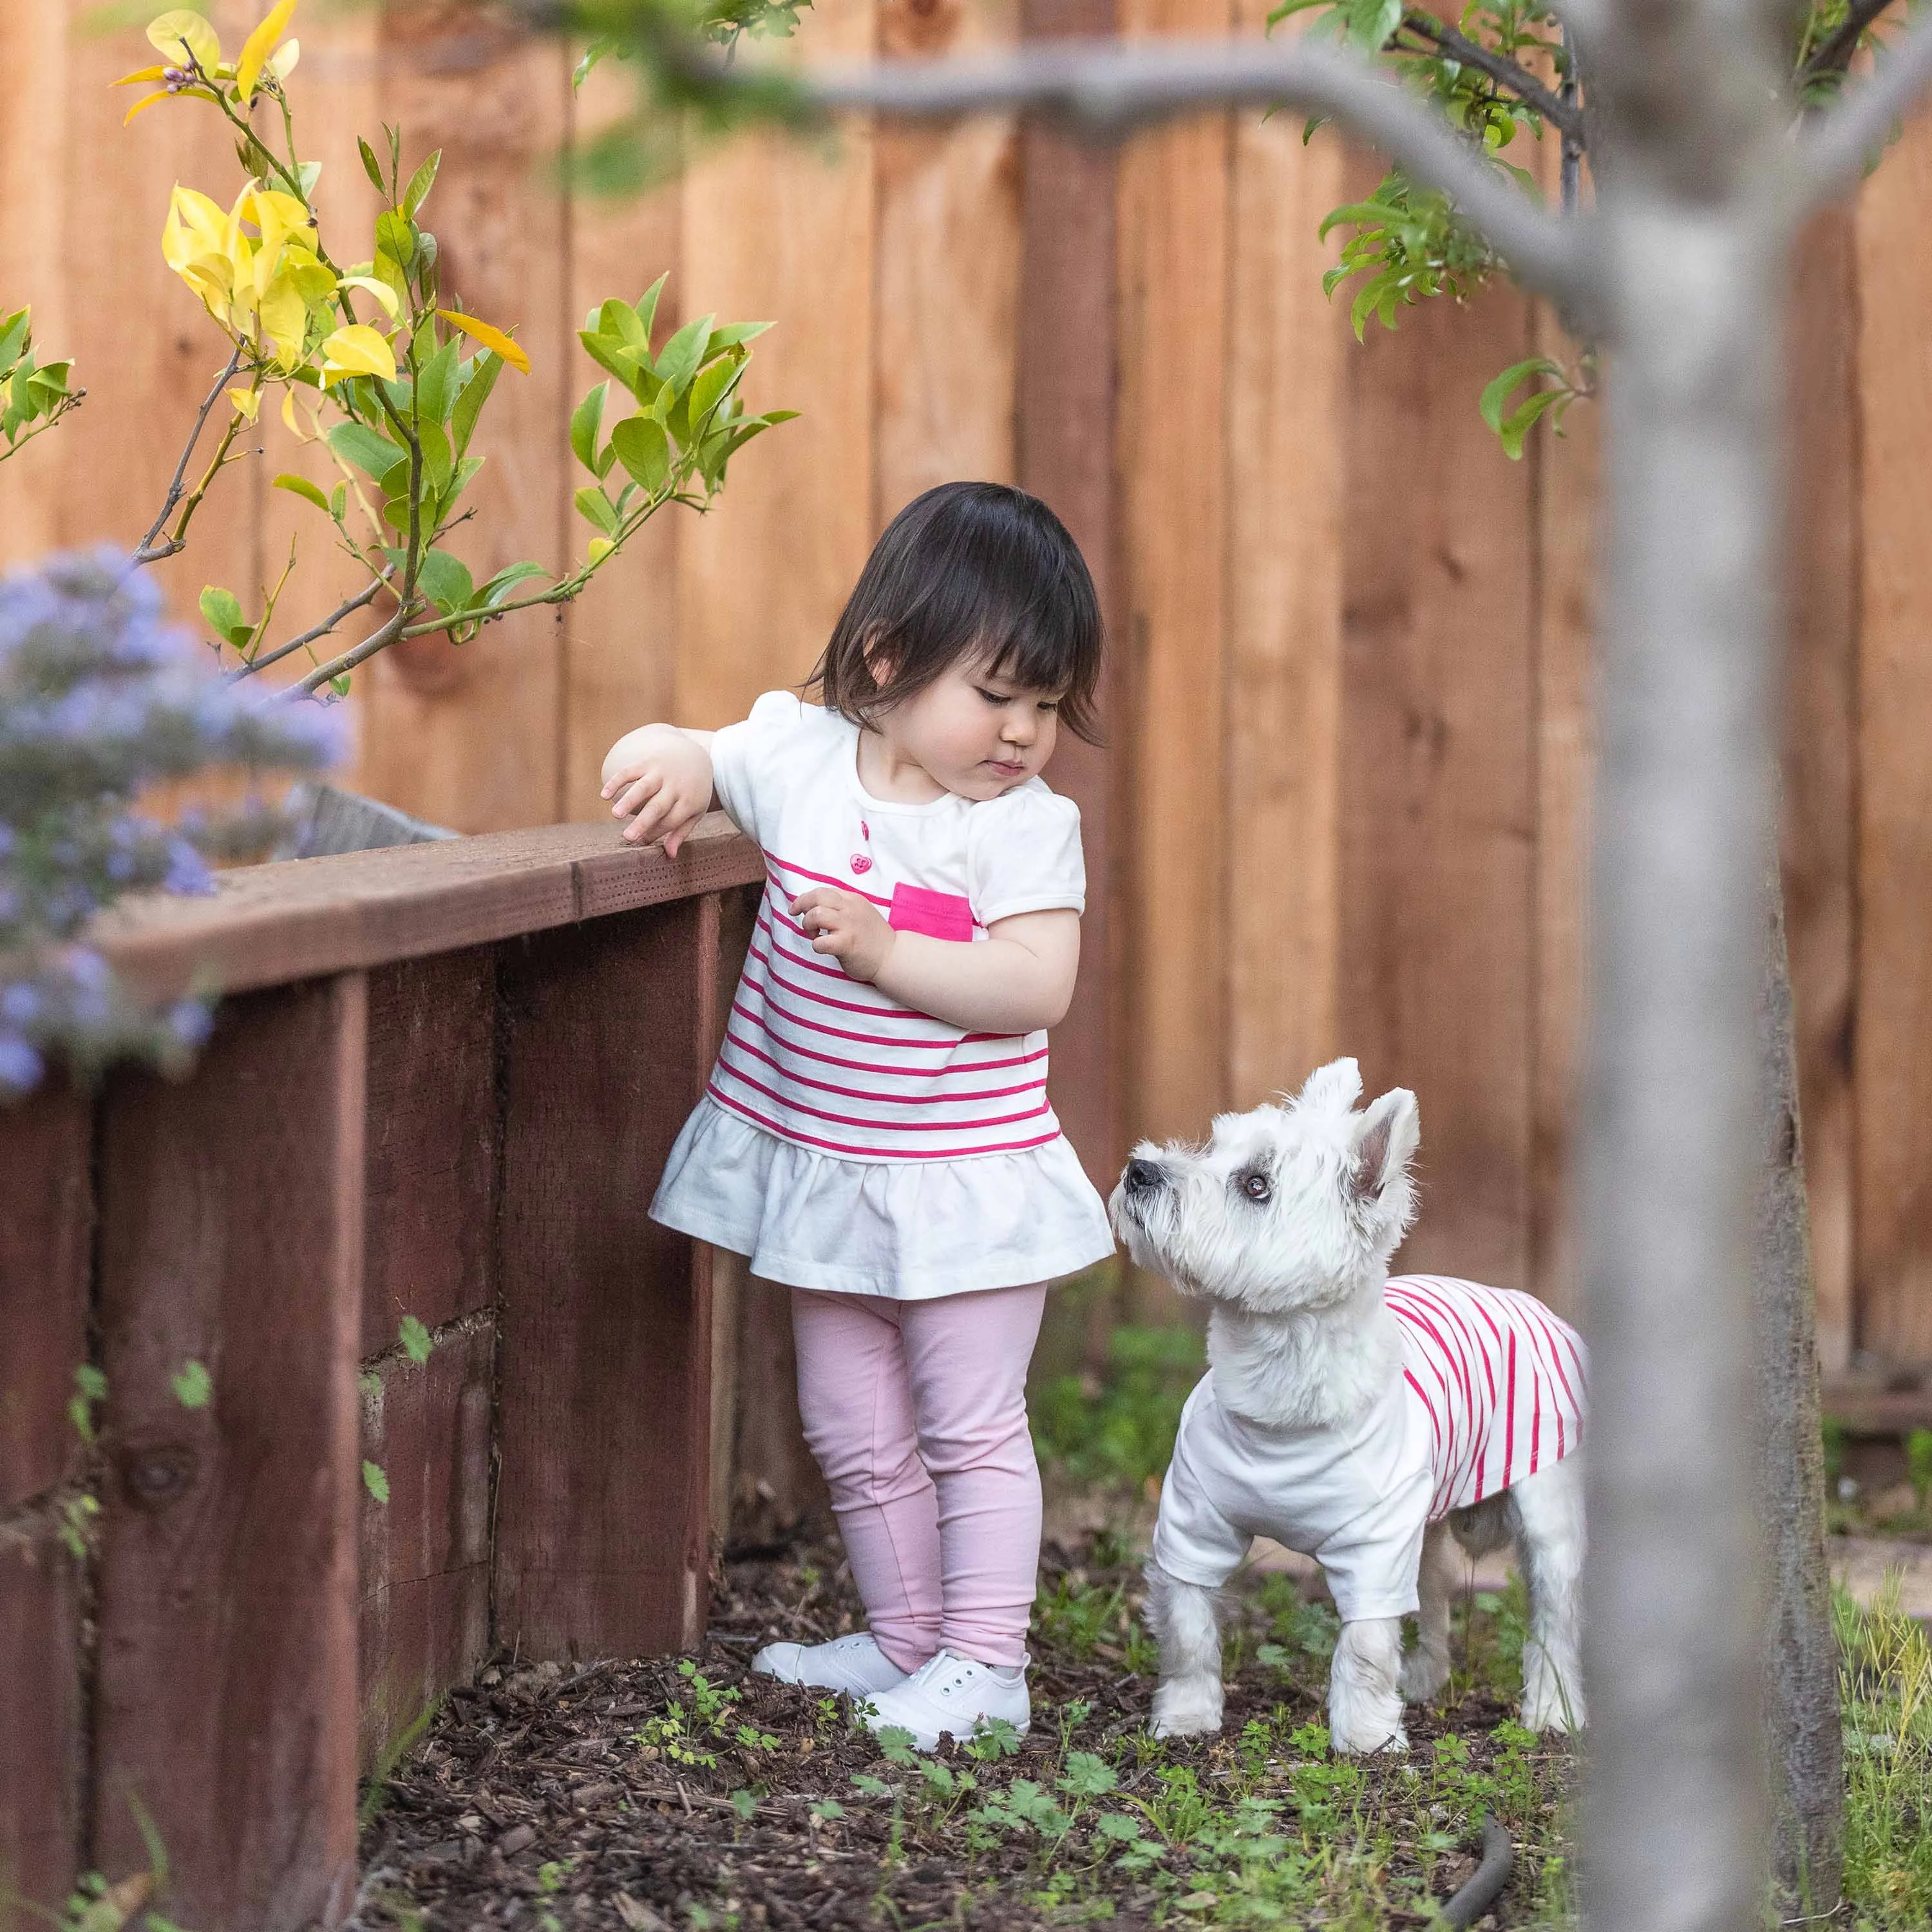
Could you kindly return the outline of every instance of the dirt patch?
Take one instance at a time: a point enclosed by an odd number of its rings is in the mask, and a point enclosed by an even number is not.
[[[1508,1606],[1483,1598],[1464,1639],[1468,1665],[1452,1712],[1412,1724],[1410,1757],[1360,1765],[1328,1758],[1319,1702],[1334,1618],[1286,1578],[1258,1579],[1244,1596],[1231,1641],[1227,1724],[1218,1739],[1157,1744],[1145,1734],[1153,1668],[1129,1552],[1103,1535],[1083,1550],[1048,1546],[1036,1632],[1033,1731],[1012,1746],[890,1758],[836,1702],[746,1674],[752,1649],[775,1636],[817,1641],[854,1628],[859,1608],[835,1546],[814,1545],[726,1566],[704,1654],[694,1659],[528,1667],[500,1658],[476,1687],[453,1694],[416,1750],[370,1798],[358,1923],[367,1928],[575,1927],[1006,1928],[1077,1922],[1422,1925],[1425,1906],[1469,1874],[1476,1814],[1496,1810],[1522,1850],[1492,1924],[1543,1923],[1562,1906],[1557,1816],[1570,1768],[1565,1748],[1510,1731],[1494,1680],[1510,1642]]]

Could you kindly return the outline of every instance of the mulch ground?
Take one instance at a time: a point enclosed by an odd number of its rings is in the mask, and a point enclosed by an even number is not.
[[[711,1684],[740,1693],[730,1719],[764,1735],[749,1749],[703,1736],[684,1743],[650,1726],[692,1694],[676,1659],[562,1667],[498,1658],[474,1687],[453,1692],[417,1746],[368,1798],[357,1925],[368,1928],[528,1928],[536,1932],[609,1927],[640,1932],[712,1927],[910,1928],[949,1925],[983,1932],[1105,1916],[1123,1926],[1172,1917],[1172,1900],[1133,1878],[1106,1874],[1106,1900],[1055,1909],[1039,1903],[1024,1834],[1012,1834],[968,1861],[958,1844],[893,1821],[888,1804],[855,1794],[853,1778],[884,1770],[875,1743],[808,1692],[746,1674],[753,1648],[776,1637],[818,1642],[854,1628],[860,1609],[835,1544],[808,1544],[725,1565],[699,1667]],[[1124,1790],[1151,1775],[1150,1764],[1136,1768],[1132,1740],[1144,1734],[1153,1682],[1123,1670],[1118,1646],[1104,1642],[1084,1662],[1046,1642],[1036,1646],[1032,1733],[981,1785],[1029,1776],[1047,1784],[1062,1746],[1054,1714],[1078,1700],[1090,1707],[1070,1742],[1119,1762]],[[1221,1776],[1242,1723],[1291,1701],[1298,1723],[1321,1718],[1316,1696],[1256,1667],[1232,1682],[1222,1738],[1169,1745],[1162,1762],[1195,1765],[1204,1786]],[[1450,1720],[1476,1751],[1505,1708],[1472,1697]],[[1452,1854],[1433,1862],[1430,1882],[1438,1895],[1467,1877],[1475,1861]],[[1044,1569],[1048,1585],[1084,1556],[1048,1544]],[[1512,1926],[1519,1877],[1484,1925]],[[1418,1748],[1442,1726],[1426,1720],[1411,1724]],[[1397,1912],[1379,1923],[1421,1926],[1423,1915]],[[968,1762],[947,1744],[941,1759],[964,1768]],[[843,1816],[814,1813],[828,1798]]]

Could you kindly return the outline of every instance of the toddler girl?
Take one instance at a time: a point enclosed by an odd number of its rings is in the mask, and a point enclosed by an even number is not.
[[[874,548],[809,684],[823,706],[780,691],[760,697],[746,721],[710,734],[654,724],[626,736],[606,758],[604,792],[634,842],[662,838],[670,852],[714,800],[765,853],[768,885],[708,1091],[677,1138],[651,1210],[662,1223],[750,1257],[754,1274],[790,1286],[806,1436],[825,1476],[871,1628],[826,1644],[767,1646],[754,1669],[869,1701],[874,1726],[903,1726],[926,1748],[992,1718],[1028,1727],[1025,1638],[1036,1582],[1042,1503],[1023,1391],[1048,1282],[1112,1253],[1106,1214],[1047,1102],[1047,1030],[1066,1012],[1074,986],[1084,886],[1077,808],[1041,780],[1060,724],[1088,736],[1102,640],[1096,598],[1083,559],[1058,518],[1030,495],[989,483],[952,483],[927,492],[899,513]]]

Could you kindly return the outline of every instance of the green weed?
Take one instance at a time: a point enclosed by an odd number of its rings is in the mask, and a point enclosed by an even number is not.
[[[1120,1326],[1111,1332],[1106,1374],[1101,1378],[1066,1373],[1043,1378],[1029,1390],[1029,1408],[1040,1460],[1078,1482],[1138,1487],[1167,1468],[1184,1403],[1205,1367],[1202,1336],[1190,1326],[1168,1327]]]
[[[1900,1610],[1898,1578],[1893,1574],[1870,1610],[1862,1610],[1840,1591],[1834,1592],[1834,1616],[1840,1642],[1846,1785],[1844,1892],[1858,1932],[1898,1932],[1932,1923],[1932,1646],[1923,1627]]]

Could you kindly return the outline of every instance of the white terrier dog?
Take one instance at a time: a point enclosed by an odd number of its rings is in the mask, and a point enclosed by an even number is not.
[[[1408,1166],[1420,1139],[1415,1097],[1397,1088],[1360,1112],[1358,1064],[1345,1058],[1316,1071],[1294,1100],[1217,1119],[1207,1148],[1142,1144],[1129,1163],[1109,1204],[1114,1226],[1135,1260],[1210,1304],[1208,1373],[1188,1399],[1162,1494],[1148,1580],[1162,1662],[1152,1729],[1163,1736],[1219,1730],[1222,1708],[1217,1592],[1260,1533],[1321,1561],[1342,1620],[1329,1683],[1331,1742],[1344,1753],[1406,1748],[1402,1702],[1433,1699],[1448,1681],[1450,1608],[1457,1568],[1449,1535],[1477,1554],[1514,1538],[1530,1593],[1521,1720],[1533,1731],[1581,1726],[1578,1586],[1585,1546],[1580,1460],[1585,1367],[1580,1338],[1532,1297],[1434,1277],[1389,1278],[1389,1262],[1415,1210]],[[1403,1660],[1400,1618],[1419,1610],[1420,1642]]]

